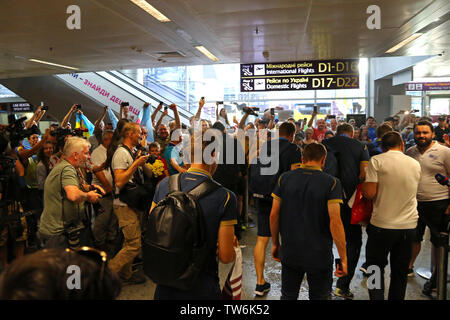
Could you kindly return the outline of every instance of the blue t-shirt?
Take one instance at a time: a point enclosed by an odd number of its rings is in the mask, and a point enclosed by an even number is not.
[[[216,258],[216,252],[218,237],[218,231],[220,226],[237,224],[237,201],[234,193],[222,187],[200,199],[199,204],[202,209],[205,221],[207,246],[210,248],[211,253],[204,271],[218,278],[218,266]],[[180,180],[181,190],[187,192],[191,190],[207,179],[211,179],[210,174],[203,170],[195,168],[191,168],[185,173],[181,173]],[[169,192],[168,177],[166,177],[157,186],[153,200],[156,204],[167,196]]]
[[[336,177],[340,179],[344,194],[344,200],[349,200],[355,191],[358,184],[359,184],[360,166],[361,162],[368,162],[369,156],[367,145],[362,144],[362,143],[345,135],[340,135],[327,139],[322,142],[327,148],[328,152],[332,152],[336,157],[338,165]]]
[[[279,216],[279,229],[282,241],[280,256],[282,262],[293,267],[300,267],[311,270],[321,270],[325,271],[333,269],[333,260],[332,247],[333,241],[330,229],[330,222],[328,210],[328,203],[342,203],[342,192],[340,180],[325,173],[319,168],[302,164],[300,168],[284,173],[279,179],[272,196],[281,200],[281,206]]]
[[[166,161],[168,165],[169,176],[170,175],[177,174],[178,172],[172,165],[170,161],[172,159],[174,159],[176,163],[180,166],[184,166],[183,158],[182,152],[180,148],[181,144],[176,145],[170,142],[167,146],[164,153],[163,157]]]
[[[367,135],[369,139],[371,139],[373,141],[377,138],[376,135],[376,128],[370,127],[368,129],[368,135]]]

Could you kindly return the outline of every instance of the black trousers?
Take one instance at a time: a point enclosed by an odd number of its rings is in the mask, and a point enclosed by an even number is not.
[[[289,266],[282,262],[282,283],[281,294],[282,292],[281,300],[297,300],[304,275],[306,274],[309,288],[309,300],[327,300],[331,298],[332,281],[333,283],[332,274],[333,270],[332,267],[328,270],[310,270],[300,267],[295,267]]]
[[[384,300],[384,270],[387,263],[388,256],[390,253],[390,261],[391,273],[388,300],[404,300],[407,283],[407,274],[412,252],[412,246],[415,236],[415,229],[383,229],[369,224],[367,228],[368,238],[366,248],[366,260],[368,267],[373,266],[378,266],[380,273],[378,281],[371,277],[378,277],[377,275],[368,271],[368,281],[369,295],[371,300]],[[375,283],[378,282],[379,286],[370,289],[370,283]]]
[[[351,225],[351,208],[345,203],[341,205],[341,218],[344,227],[346,240],[347,262],[347,267],[348,271],[347,275],[338,279],[336,283],[336,287],[340,289],[345,291],[349,290],[351,281],[354,275],[356,267],[358,263],[361,250],[362,242],[362,227],[359,225]]]

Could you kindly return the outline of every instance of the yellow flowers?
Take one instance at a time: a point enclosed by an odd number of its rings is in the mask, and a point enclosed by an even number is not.
[[[147,163],[147,164],[152,170],[153,174],[155,177],[159,177],[159,176],[163,175],[164,171],[164,165],[162,161],[157,159],[153,164]]]

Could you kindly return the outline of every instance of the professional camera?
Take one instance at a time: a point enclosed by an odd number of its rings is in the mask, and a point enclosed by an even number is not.
[[[70,225],[65,227],[65,229],[64,233],[68,241],[68,244],[69,248],[76,249],[76,248],[80,247],[80,239],[81,231],[85,229],[85,227],[83,226],[76,226],[73,224]]]
[[[8,156],[2,156],[4,155],[0,156],[0,182],[8,181],[11,176],[14,172],[15,168],[15,161],[17,160],[12,157]]]
[[[74,129],[64,128],[58,127],[50,132],[50,136],[56,137],[57,142],[56,144],[56,148],[57,150],[62,149],[65,143],[65,137],[69,135],[73,136],[82,137],[84,132],[88,132],[88,129],[84,129],[80,128]]]
[[[259,111],[260,109],[258,108],[244,107],[243,110],[244,113],[248,113],[249,115],[258,116],[258,114],[254,111]]]
[[[145,156],[149,155],[149,157],[146,162],[147,163],[153,164],[156,160],[158,157],[154,155],[150,155],[148,151],[145,148],[140,145],[138,145],[137,147],[136,145],[137,152],[141,151],[141,156]]]

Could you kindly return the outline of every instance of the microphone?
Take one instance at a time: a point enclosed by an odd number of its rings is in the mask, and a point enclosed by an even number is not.
[[[435,176],[435,178],[439,184],[443,185],[444,186],[450,187],[450,183],[449,178],[439,173],[438,172]]]

